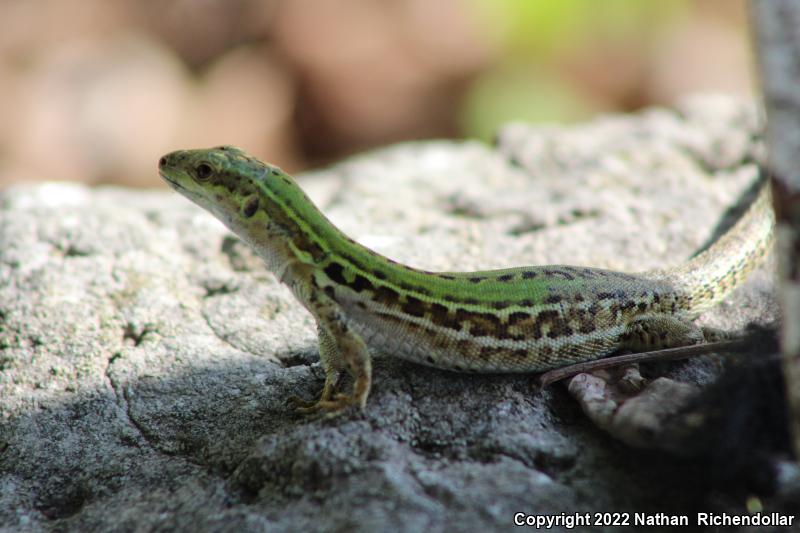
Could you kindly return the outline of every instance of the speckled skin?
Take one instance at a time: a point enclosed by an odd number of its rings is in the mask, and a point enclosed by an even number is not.
[[[528,267],[476,272],[427,272],[399,264],[357,243],[333,226],[286,173],[231,146],[210,149],[178,151],[163,156],[159,163],[160,174],[176,190],[216,216],[263,257],[269,269],[288,287],[317,320],[321,360],[328,374],[320,400],[303,408],[337,411],[349,405],[365,406],[371,381],[369,347],[419,363],[461,371],[486,372],[535,372],[604,356],[620,349],[649,350],[704,342],[704,332],[690,321],[699,313],[724,298],[762,259],[771,245],[774,222],[767,185],[742,219],[710,248],[677,269],[636,274],[561,265]],[[342,370],[354,377],[353,393],[335,393]]]

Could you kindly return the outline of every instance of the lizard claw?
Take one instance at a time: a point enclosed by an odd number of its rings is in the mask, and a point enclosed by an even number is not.
[[[297,411],[304,414],[313,413],[320,411],[326,411],[326,416],[334,416],[340,414],[348,408],[353,406],[357,406],[359,402],[349,395],[343,393],[339,393],[329,400],[325,400],[321,399],[316,402],[305,402],[307,401],[296,402],[298,406]]]
[[[288,401],[293,404],[296,408],[301,409],[305,409],[309,408],[313,406],[318,402],[306,400],[296,395],[294,395],[290,397],[289,396]]]

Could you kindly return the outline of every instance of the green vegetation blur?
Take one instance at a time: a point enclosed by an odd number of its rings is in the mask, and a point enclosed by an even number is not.
[[[599,112],[630,111],[651,104],[668,104],[673,95],[666,86],[658,86],[662,77],[694,75],[698,58],[707,61],[706,76],[686,80],[688,89],[718,91],[748,94],[750,90],[744,5],[737,2],[720,2],[613,0],[594,2],[587,0],[470,0],[484,31],[500,51],[498,60],[478,77],[468,92],[463,111],[464,134],[488,140],[499,125],[512,120],[539,122],[572,122],[586,119]],[[718,48],[728,46],[738,59],[716,55]],[[711,48],[704,51],[704,35],[714,41]],[[694,48],[693,57],[680,57]]]

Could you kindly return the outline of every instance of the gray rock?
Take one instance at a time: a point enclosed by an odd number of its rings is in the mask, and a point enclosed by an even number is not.
[[[663,456],[635,453],[591,426],[561,385],[537,392],[530,376],[472,376],[433,370],[376,354],[373,391],[364,415],[353,413],[330,420],[296,415],[287,400],[293,393],[311,399],[323,384],[311,318],[241,244],[212,217],[174,193],[48,184],[9,189],[0,202],[0,531],[255,531],[511,530],[516,511],[530,514],[587,511],[681,512],[697,498],[699,489],[686,479],[692,467]],[[335,223],[357,240],[392,258],[426,269],[465,270],[547,263],[579,264],[633,271],[677,264],[730,225],[727,213],[755,177],[760,150],[758,117],[752,107],[723,97],[690,100],[673,109],[652,109],[633,116],[609,116],[575,127],[510,125],[500,132],[495,148],[472,142],[421,142],[387,148],[302,177],[303,185]],[[700,319],[704,324],[731,329],[775,319],[771,277],[764,268],[726,302]],[[677,365],[687,380],[703,382],[712,366],[707,359]]]

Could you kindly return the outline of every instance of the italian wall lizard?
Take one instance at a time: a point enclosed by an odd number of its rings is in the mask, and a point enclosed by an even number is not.
[[[320,357],[327,376],[319,401],[304,405],[303,411],[323,410],[335,412],[353,404],[364,409],[371,385],[370,348],[426,365],[466,372],[536,372],[602,357],[622,349],[642,351],[701,343],[714,334],[691,322],[700,313],[726,297],[764,257],[772,242],[774,219],[766,180],[753,204],[734,227],[707,249],[678,268],[633,274],[576,266],[548,265],[475,272],[430,272],[399,264],[355,242],[332,224],[309,199],[293,179],[279,168],[262,162],[235,147],[225,146],[210,149],[174,151],[159,160],[160,175],[176,190],[211,213],[254,249],[280,281],[286,284],[317,321]],[[339,377],[346,371],[354,378],[351,392],[338,392]]]

